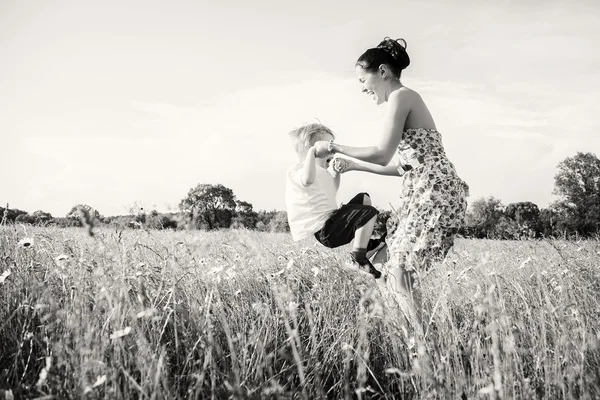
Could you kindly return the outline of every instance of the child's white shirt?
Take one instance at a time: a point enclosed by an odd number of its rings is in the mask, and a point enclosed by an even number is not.
[[[334,179],[330,173],[317,164],[314,182],[308,186],[304,186],[301,181],[303,169],[303,163],[298,163],[287,169],[286,190],[286,207],[291,233],[294,240],[298,241],[310,236],[322,228],[332,212],[338,208],[336,203],[337,187]]]

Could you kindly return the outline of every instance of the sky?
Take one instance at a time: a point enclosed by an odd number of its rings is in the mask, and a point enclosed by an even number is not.
[[[337,133],[337,142],[354,146],[375,145],[381,132],[385,105],[378,106],[362,91],[354,72],[355,59],[386,36],[406,39],[412,64],[403,72],[402,83],[420,93],[432,113],[450,160],[470,187],[471,200],[494,195],[505,204],[529,200],[545,208],[553,199],[552,191],[558,163],[582,150],[600,154],[600,5],[597,0],[416,1],[243,1],[59,1],[0,0],[0,204],[32,212],[40,209],[62,217],[76,204],[89,204],[105,215],[126,214],[133,205],[173,212],[190,189],[200,183],[220,183],[232,189],[238,199],[252,203],[255,209],[284,209],[285,170],[297,159],[286,133],[304,123],[321,122]],[[337,202],[350,198],[357,192],[369,191],[375,206],[388,209],[397,201],[401,179],[353,172],[343,175]]]

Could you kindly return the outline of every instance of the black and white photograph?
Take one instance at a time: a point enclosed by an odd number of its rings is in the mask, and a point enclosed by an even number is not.
[[[600,399],[600,0],[401,1],[147,0],[0,0],[0,400],[125,399],[358,399],[491,399]]]

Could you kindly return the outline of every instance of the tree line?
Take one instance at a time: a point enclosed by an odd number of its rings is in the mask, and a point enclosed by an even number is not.
[[[232,190],[220,184],[200,184],[191,189],[179,205],[179,212],[162,213],[155,210],[146,210],[138,206],[131,207],[127,215],[103,216],[98,210],[87,204],[74,205],[64,217],[54,217],[50,213],[39,210],[32,213],[19,209],[7,207],[0,207],[0,223],[30,224],[34,225],[68,227],[78,227],[90,225],[97,226],[109,226],[117,228],[148,229],[160,230],[165,229],[181,230],[190,229],[212,230],[227,228],[242,228],[260,231],[279,232],[288,232],[287,212],[278,210],[260,210],[256,211],[250,203],[237,199]]]
[[[492,196],[475,200],[469,205],[465,225],[458,233],[465,237],[499,239],[516,239],[542,237],[569,237],[575,235],[585,237],[600,234],[600,161],[594,154],[578,152],[575,156],[567,158],[558,165],[553,193],[558,196],[558,200],[541,209],[534,203],[527,201],[512,203],[505,206],[500,200]],[[0,207],[0,223],[15,223],[59,226],[64,227],[75,226],[106,225],[121,228],[166,229],[190,229],[211,230],[229,228],[240,228],[260,231],[281,232],[289,231],[286,211],[255,211],[251,203],[237,199],[232,190],[220,184],[199,184],[188,192],[179,204],[179,212],[161,213],[155,210],[147,211],[140,207],[133,207],[127,215],[103,217],[94,207],[83,204],[76,205],[63,217],[54,217],[49,213],[39,210],[32,213],[8,207]],[[389,210],[380,210],[374,235],[381,234],[391,213]]]
[[[468,237],[502,239],[516,239],[526,237],[587,237],[600,235],[600,159],[592,153],[578,152],[575,156],[567,158],[558,164],[554,182],[553,194],[557,195],[558,199],[545,208],[540,209],[536,204],[528,201],[512,203],[504,206],[498,198],[492,197],[478,199],[471,204],[467,213],[466,222],[461,234]]]

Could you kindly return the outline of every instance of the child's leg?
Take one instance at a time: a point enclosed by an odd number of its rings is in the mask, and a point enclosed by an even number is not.
[[[356,230],[353,245],[352,258],[360,265],[368,268],[370,273],[377,279],[381,276],[381,272],[374,267],[366,256],[369,243],[376,222],[377,216],[374,216],[366,223],[361,227]]]
[[[368,193],[365,192],[357,194],[353,199],[350,200],[348,204],[357,204],[355,203],[372,206],[372,202],[370,197]],[[377,247],[381,242],[385,240],[386,234],[385,231],[381,238],[377,239],[371,239],[370,235],[366,246],[367,252],[371,251]],[[375,221],[373,222],[373,226],[370,230],[370,234],[371,236],[373,231],[378,217],[375,217]],[[357,245],[356,239],[354,243],[354,249]],[[365,247],[363,246],[357,246],[360,247]],[[357,232],[358,235],[358,229]]]
[[[353,245],[353,250],[360,249],[364,249],[366,250],[372,235],[375,225],[378,216],[374,216],[366,223],[355,232],[355,237]]]

